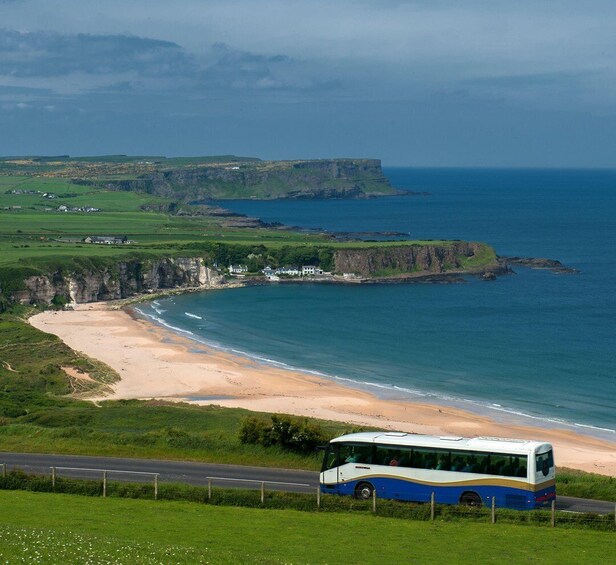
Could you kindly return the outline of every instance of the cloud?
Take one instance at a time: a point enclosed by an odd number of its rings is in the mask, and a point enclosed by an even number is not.
[[[188,98],[202,98],[212,95],[220,96],[222,92],[245,98],[249,93],[284,92],[320,92],[337,88],[339,82],[308,62],[299,61],[282,53],[264,54],[234,48],[222,42],[215,42],[198,55],[190,53],[177,43],[154,38],[123,35],[62,34],[48,31],[28,32],[0,29],[0,87],[12,88],[17,101],[24,101],[24,97],[46,91],[50,98],[55,94],[64,96],[105,95],[117,100],[119,96],[142,96],[147,93],[165,95],[175,98],[177,104]]]
[[[298,61],[284,54],[266,55],[232,48],[226,44],[221,42],[212,44],[211,55],[214,61],[206,67],[201,75],[204,85],[235,89],[262,90],[279,90],[304,91],[316,88],[329,88],[337,83],[316,79],[306,63]]]
[[[87,34],[67,35],[47,31],[25,32],[4,29],[0,31],[0,75],[7,75],[15,77],[51,77],[78,73],[101,75],[130,72],[140,76],[171,76],[186,73],[194,69],[194,63],[191,57],[176,43],[161,40],[125,35],[91,35]]]

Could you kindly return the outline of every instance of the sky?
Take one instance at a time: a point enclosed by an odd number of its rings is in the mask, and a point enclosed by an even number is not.
[[[614,168],[616,153],[616,1],[511,0],[164,0],[0,0],[0,155],[209,155],[232,154],[270,159],[349,157],[379,157],[388,166],[584,167]]]

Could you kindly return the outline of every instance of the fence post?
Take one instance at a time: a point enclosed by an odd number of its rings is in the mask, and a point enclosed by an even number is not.
[[[430,506],[430,511],[431,521],[434,521],[435,517],[435,493],[433,492],[431,493]]]
[[[372,509],[373,513],[376,513],[376,501],[377,497],[376,488],[372,490]]]
[[[496,521],[495,508],[495,498],[493,495],[491,505],[491,521],[493,525]]]
[[[4,463],[2,464],[3,468],[2,476],[5,477],[7,476],[7,465],[8,464]]]
[[[103,472],[103,497],[106,497],[107,495],[107,472],[105,469]]]
[[[261,504],[265,503],[264,502],[265,494],[265,482],[261,482]]]
[[[320,509],[321,505],[321,500],[320,496],[321,494],[320,487],[317,487],[317,509]]]
[[[56,467],[51,467],[52,475],[52,489],[55,489],[56,479]]]
[[[158,498],[158,474],[155,474],[154,477],[154,499],[157,500]]]
[[[551,507],[551,527],[555,527],[555,500],[552,500]]]
[[[208,500],[211,501],[212,495],[212,479],[210,478],[208,478]]]

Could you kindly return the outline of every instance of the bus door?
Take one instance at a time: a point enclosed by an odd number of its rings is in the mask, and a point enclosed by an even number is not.
[[[354,487],[354,483],[371,474],[371,468],[373,448],[372,444],[350,443],[340,444],[339,456],[338,477],[339,485],[350,485]]]

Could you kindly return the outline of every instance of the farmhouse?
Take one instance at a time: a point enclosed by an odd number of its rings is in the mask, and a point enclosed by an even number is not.
[[[115,236],[87,236],[83,241],[84,243],[101,244],[111,245],[126,244],[130,242],[126,236],[121,237]]]

